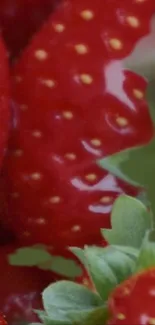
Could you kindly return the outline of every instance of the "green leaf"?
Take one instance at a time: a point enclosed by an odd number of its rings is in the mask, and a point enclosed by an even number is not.
[[[51,255],[44,249],[35,248],[31,247],[23,247],[25,248],[20,248],[18,249],[13,253],[9,255],[8,256],[9,264],[16,266],[28,266],[33,267],[31,266],[36,266],[39,264],[44,263],[52,259]]]
[[[76,247],[71,247],[69,248],[72,253],[78,258],[83,265],[86,265],[86,258],[84,252],[84,250],[80,248]]]
[[[109,315],[108,314],[107,306],[103,306],[96,308],[90,312],[91,311],[83,311],[82,313],[80,312],[70,313],[70,316],[72,320],[72,324],[87,325],[102,325],[107,324],[107,320]]]
[[[71,322],[61,321],[63,320],[59,321],[58,321],[54,319],[55,320],[48,318],[50,317],[45,317],[44,320],[43,324],[46,325],[71,325]]]
[[[150,115],[154,125],[155,123],[155,79],[153,79],[153,80],[149,82],[148,87],[147,85],[146,98],[148,103]]]
[[[47,314],[51,320],[69,322],[72,324],[73,315],[78,312],[82,313],[88,311],[92,312],[95,309],[102,306],[103,303],[100,297],[85,287],[75,283],[67,281],[61,281],[53,284],[44,290],[43,295],[43,302],[44,308]]]
[[[151,215],[146,207],[138,200],[134,198],[125,195],[121,195],[114,203],[111,215],[111,221],[112,229],[108,230],[109,229],[102,230],[102,233],[107,242],[112,245],[118,245],[129,246],[133,247],[138,248],[140,247],[145,234],[148,229],[151,229],[152,223]]]
[[[111,291],[121,282],[128,278],[133,272],[135,268],[136,259],[134,254],[132,256],[132,250],[128,249],[130,251],[130,255],[127,254],[120,250],[119,251],[119,247],[109,246],[105,248],[95,247],[85,247],[85,254],[87,258],[88,264],[88,269],[91,276],[94,284],[103,301],[106,301]]]
[[[50,268],[51,271],[55,272],[60,275],[70,278],[75,278],[81,276],[83,272],[82,269],[74,260],[70,259],[66,259],[60,256],[53,256],[52,261]]]
[[[137,258],[139,254],[139,249],[137,249],[133,247],[124,246],[118,245],[114,245],[113,247],[121,252],[122,252],[128,255],[133,258],[137,259]]]
[[[65,258],[60,256],[53,256],[42,246],[33,246],[31,247],[23,247],[18,249],[13,253],[9,255],[8,256],[9,264],[16,266],[24,266],[31,267],[35,266],[41,269],[56,272],[56,273],[65,277],[71,278],[73,279],[77,277],[82,275],[82,269],[74,260]]]
[[[137,271],[145,269],[155,266],[155,229],[152,230],[147,232],[145,238],[144,238],[142,246],[140,251],[138,261],[137,259],[136,270],[139,270]]]
[[[147,145],[126,150],[103,159],[99,160],[98,163],[101,167],[107,170],[121,179],[128,182],[133,185],[146,187],[144,188],[148,191],[148,196],[154,216],[155,216],[155,202],[154,198],[155,188],[155,138]]]
[[[43,310],[33,310],[40,320],[43,321],[44,319],[47,315],[45,311]]]
[[[152,20],[151,29],[152,31],[144,37],[140,39],[137,43],[135,47],[129,56],[125,58],[125,60],[120,64],[123,64],[124,68],[128,69],[137,73],[143,76],[149,80],[153,78],[154,78],[155,64],[155,48],[154,44],[155,26],[155,19]]]

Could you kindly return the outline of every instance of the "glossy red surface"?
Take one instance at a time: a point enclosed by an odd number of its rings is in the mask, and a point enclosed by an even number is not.
[[[0,325],[7,325],[7,323],[3,315],[0,314]]]
[[[135,195],[135,190],[120,182],[115,178],[99,168],[96,164],[97,159],[122,149],[148,141],[152,135],[152,126],[144,96],[146,81],[140,77],[124,68],[122,64],[124,58],[131,53],[137,41],[149,32],[151,18],[155,8],[155,1],[108,1],[73,0],[75,1],[65,1],[50,19],[25,52],[14,70],[14,96],[13,100],[14,124],[7,161],[6,173],[9,177],[8,188],[9,216],[5,219],[21,240],[29,243],[40,242],[60,246],[92,244],[101,242],[101,238],[99,229],[110,226],[110,211],[115,198],[120,194],[124,192]]]
[[[154,323],[155,317],[155,311],[154,307],[155,303],[155,290],[154,292],[155,284],[155,269],[145,271],[143,274],[134,277],[125,282],[114,291],[109,302],[110,309],[113,316],[113,319],[107,324],[112,325],[124,325],[128,324],[133,325],[150,325]]]

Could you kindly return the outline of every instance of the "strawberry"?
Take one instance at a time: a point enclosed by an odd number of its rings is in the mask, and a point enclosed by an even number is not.
[[[0,314],[0,325],[7,325],[7,323],[3,315]]]
[[[12,228],[20,239],[32,243],[38,242],[60,246],[92,244],[100,242],[99,228],[110,226],[109,214],[114,200],[119,195],[124,192],[135,195],[134,189],[122,183],[96,165],[95,160],[125,148],[148,141],[151,137],[153,132],[152,124],[144,97],[147,80],[124,68],[122,61],[133,49],[139,39],[149,32],[150,20],[155,8],[154,1],[109,1],[74,0],[64,2],[34,39],[15,67],[13,73],[13,107],[17,120],[12,133],[5,171],[8,176],[8,187],[7,191],[9,212],[5,220]],[[89,219],[89,227],[86,226]]]
[[[2,159],[6,150],[6,144],[8,137],[8,133],[10,125],[10,121],[9,102],[10,98],[9,97],[9,87],[10,87],[9,83],[9,79],[8,66],[6,49],[5,48],[3,42],[0,37],[0,167],[1,169]]]
[[[40,294],[44,287],[49,284],[52,280],[52,273],[43,271],[38,269],[34,267],[29,268],[29,267],[16,266],[9,264],[8,256],[14,252],[18,247],[15,245],[4,246],[0,248],[0,264],[1,268],[0,293],[0,310],[6,315],[9,325],[14,324],[13,322],[21,320],[24,321],[32,321],[37,319],[35,313],[34,315],[33,309],[37,308],[41,308]]]
[[[1,0],[0,5],[0,23],[2,34],[7,45],[9,51],[9,55],[11,59],[19,55],[22,50],[26,46],[33,35],[40,27],[48,16],[54,9],[59,0]]]
[[[69,280],[80,282],[85,280],[85,286],[86,284],[86,278],[91,288],[91,282],[89,279],[88,274],[78,259],[73,254],[73,253],[66,249],[63,250],[63,257],[61,256],[62,251],[58,250],[54,250],[50,247],[45,247],[41,245],[36,245],[32,247],[19,247],[16,242],[12,242],[10,245],[0,246],[0,262],[2,275],[0,283],[1,292],[0,299],[0,310],[6,315],[9,325],[13,325],[21,322],[25,324],[38,319],[34,311],[34,309],[42,308],[41,299],[41,293],[44,287],[56,281],[64,279],[71,279]]]
[[[76,324],[107,325],[138,325],[151,325],[155,324],[155,312],[154,308],[155,302],[155,296],[154,292],[155,286],[155,229],[152,224],[152,211],[149,211],[145,205],[138,200],[134,198],[123,195],[118,198],[114,204],[111,220],[112,226],[111,230],[103,230],[103,234],[109,238],[107,247],[87,246],[83,249],[73,247],[72,250],[84,264],[90,277],[90,284],[93,280],[92,288],[84,286],[68,281],[60,281],[49,286],[42,292],[42,298],[44,309],[41,313],[41,321],[45,324],[59,324],[63,325],[68,324],[72,325]]]
[[[154,292],[155,278],[155,268],[152,268],[145,271],[130,278],[115,289],[111,296],[109,300],[109,308],[113,317],[108,324],[111,325],[124,325],[128,324],[137,325],[137,324],[152,325],[155,323],[155,312],[154,308],[155,300]]]

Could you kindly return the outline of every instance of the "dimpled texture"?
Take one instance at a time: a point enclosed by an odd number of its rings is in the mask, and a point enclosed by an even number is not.
[[[116,288],[109,300],[109,305],[110,311],[113,317],[108,323],[108,325],[124,325],[128,324],[133,325],[155,325],[155,311],[154,307],[155,303],[155,269],[151,269],[146,271],[131,278]]]
[[[15,121],[5,168],[5,172],[8,176],[7,185],[7,193],[9,205],[9,212],[5,219],[6,223],[10,225],[20,239],[28,243],[39,242],[62,247],[70,245],[99,244],[101,240],[99,229],[105,227],[110,227],[110,213],[114,200],[121,194],[125,192],[129,194],[137,195],[134,189],[119,181],[96,165],[97,159],[122,149],[148,141],[152,135],[152,126],[144,96],[146,81],[133,73],[124,69],[122,63],[123,58],[130,54],[138,40],[149,32],[150,20],[155,8],[155,1],[127,1],[76,0],[64,2],[49,20],[24,53],[21,59],[14,69],[13,82],[14,86],[13,107]]]

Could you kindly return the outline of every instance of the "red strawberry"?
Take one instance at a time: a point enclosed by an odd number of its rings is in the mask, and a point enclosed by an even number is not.
[[[7,54],[2,41],[0,37],[0,169],[1,167],[2,159],[6,150],[6,144],[8,137],[8,132],[10,124],[9,117],[10,119],[9,104],[9,78],[8,69]]]
[[[0,265],[1,269],[0,288],[0,310],[6,315],[9,325],[11,325],[13,321],[17,320],[32,321],[36,320],[36,316],[33,312],[33,308],[41,308],[41,293],[44,287],[49,284],[52,280],[52,273],[48,272],[42,271],[33,267],[20,267],[10,265],[8,261],[8,254],[11,254],[18,247],[14,246],[6,246],[0,248]]]
[[[44,21],[53,10],[55,6],[59,0],[1,0],[0,5],[0,24],[2,33],[8,47],[9,53],[11,57],[16,57],[25,46],[26,46],[33,35],[40,27]]]
[[[17,119],[12,136],[10,150],[8,154],[6,172],[9,176],[8,182],[9,218],[8,222],[20,238],[25,239],[29,242],[41,242],[57,246],[90,244],[100,242],[99,228],[110,226],[109,215],[113,201],[118,195],[124,191],[131,194],[131,189],[95,165],[96,159],[124,148],[144,142],[150,139],[152,135],[152,125],[144,98],[146,81],[129,71],[123,68],[121,60],[132,51],[137,41],[149,31],[150,20],[155,8],[154,0],[140,1],[102,1],[75,0],[65,2],[52,17],[33,41],[14,70],[14,99],[13,106]]]
[[[0,325],[7,325],[7,323],[3,315],[0,314]]]
[[[133,325],[155,325],[155,308],[154,310],[155,302],[155,269],[149,269],[144,272],[132,277],[128,280],[116,288],[109,300],[109,305],[112,316],[111,321],[107,324],[112,325],[124,325],[128,324]]]

